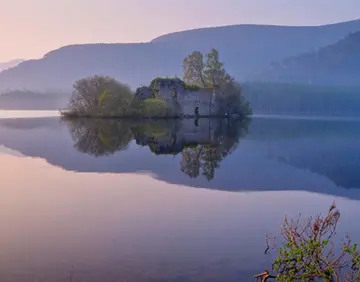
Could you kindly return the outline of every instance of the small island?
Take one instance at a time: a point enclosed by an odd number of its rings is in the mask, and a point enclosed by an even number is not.
[[[207,118],[211,117],[246,118],[252,113],[249,103],[243,98],[241,85],[225,71],[224,65],[219,59],[219,52],[213,48],[210,53],[203,55],[200,51],[195,51],[183,60],[184,75],[183,80],[179,78],[164,78],[160,77],[153,79],[149,85],[138,87],[134,92],[126,85],[110,77],[104,76],[93,76],[76,81],[70,101],[66,109],[60,111],[62,116],[66,118],[139,118],[143,119],[178,118]]]

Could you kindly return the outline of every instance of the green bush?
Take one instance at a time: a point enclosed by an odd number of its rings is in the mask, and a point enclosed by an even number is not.
[[[160,98],[151,98],[141,101],[139,101],[133,105],[132,114],[136,116],[147,117],[169,117],[173,115],[171,107],[169,106],[167,102]]]
[[[185,87],[185,89],[191,92],[192,91],[197,91],[201,89],[201,87],[195,84],[187,84],[186,82]]]
[[[68,106],[63,113],[64,115],[77,116],[90,116],[94,117],[109,116],[123,116],[129,107],[133,99],[134,95],[128,86],[121,83],[112,78],[105,76],[93,76],[79,80],[74,83],[74,89]]]

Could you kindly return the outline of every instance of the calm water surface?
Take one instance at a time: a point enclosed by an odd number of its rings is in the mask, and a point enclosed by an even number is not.
[[[48,110],[50,111],[44,110],[30,110],[26,111],[16,110],[0,110],[0,117],[1,119],[10,118],[27,118],[46,117],[59,117],[60,115],[58,111]]]
[[[25,113],[0,120],[0,164],[1,168],[0,189],[0,281],[115,281],[250,281],[253,274],[271,266],[271,258],[264,255],[265,234],[278,232],[285,214],[296,215],[300,212],[309,215],[325,211],[335,199],[342,213],[339,233],[349,232],[354,241],[360,241],[360,226],[354,223],[360,214],[360,120],[255,118],[250,122],[231,122],[209,120],[151,123],[127,121],[62,121],[57,117],[34,118]]]

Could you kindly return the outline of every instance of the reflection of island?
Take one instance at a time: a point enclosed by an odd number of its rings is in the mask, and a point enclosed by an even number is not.
[[[78,151],[97,157],[110,155],[118,151],[126,149],[132,138],[130,126],[126,121],[91,119],[71,119],[65,121],[68,126],[71,135],[75,143],[74,146]]]
[[[215,169],[219,167],[222,160],[228,155],[234,151],[238,143],[240,138],[247,134],[248,120],[238,121],[240,120],[214,119],[202,119],[200,120],[186,120],[180,121],[177,125],[171,127],[172,129],[167,135],[157,136],[147,136],[143,134],[143,130],[137,130],[134,135],[138,144],[148,145],[152,152],[156,154],[177,154],[181,153],[181,171],[193,178],[197,178],[201,174],[209,180],[214,179]]]
[[[90,142],[82,142],[75,136],[94,136],[92,132],[98,130],[99,126],[83,125],[79,126],[71,125],[67,126],[57,118],[0,120],[0,144],[27,156],[45,159],[51,164],[71,171],[105,173],[133,173],[146,172],[160,180],[172,184],[178,184],[183,186],[230,191],[245,191],[303,190],[360,199],[359,189],[360,185],[360,121],[275,119],[253,118],[246,135],[240,131],[245,131],[246,126],[231,124],[227,128],[225,123],[217,127],[219,132],[226,136],[224,141],[219,133],[218,149],[227,156],[221,158],[221,167],[215,170],[217,175],[209,182],[203,172],[208,170],[205,155],[197,159],[202,147],[209,147],[210,143],[203,143],[198,139],[196,144],[176,142],[177,147],[159,147],[155,140],[171,140],[171,132],[176,131],[179,138],[181,131],[181,124],[173,123],[162,125],[162,123],[135,123],[127,125],[108,126],[107,130],[101,128],[103,136],[114,136],[123,140],[113,140],[109,143],[96,139],[94,150],[82,144],[94,144]],[[85,127],[80,131],[89,133],[79,135],[69,134],[73,129]],[[201,118],[197,128],[193,120],[193,130],[206,127]],[[237,140],[241,140],[241,146],[236,146]],[[93,158],[102,154],[106,157]],[[74,146],[80,146],[75,151]],[[99,152],[95,154],[90,151]],[[210,160],[212,155],[208,155]]]
[[[239,142],[240,137],[244,137],[247,133],[248,125],[246,121],[240,123],[228,126],[228,124],[221,123],[214,133],[213,140],[207,144],[198,145],[194,147],[188,147],[182,151],[181,170],[182,171],[192,178],[197,178],[200,173],[208,180],[212,180],[214,177],[215,169],[219,167],[222,160],[224,159],[235,150]]]
[[[174,155],[181,154],[181,171],[192,178],[196,178],[201,175],[205,176],[207,180],[213,180],[215,173],[215,169],[219,167],[222,160],[234,151],[238,143],[240,138],[246,134],[249,120],[215,119],[201,119],[195,120],[187,119],[181,120],[177,119],[171,120],[145,121],[86,119],[65,120],[74,141],[74,147],[79,151],[97,157],[111,155],[118,151],[125,150],[132,139],[134,139],[138,145],[147,146],[154,155]]]

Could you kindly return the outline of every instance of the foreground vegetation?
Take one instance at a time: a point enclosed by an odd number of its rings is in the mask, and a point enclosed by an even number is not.
[[[164,81],[166,78],[161,78],[154,79],[146,89],[151,92],[144,98],[139,99],[138,89],[134,94],[127,85],[121,83],[113,78],[104,76],[93,76],[76,81],[73,87],[74,89],[69,103],[67,108],[60,113],[64,116],[71,117],[130,117],[134,118],[139,117],[143,118],[178,117],[181,110],[181,104],[176,109],[160,96],[157,89],[157,83],[160,79]],[[251,112],[250,105],[244,99],[240,85],[225,71],[223,64],[220,60],[217,50],[213,49],[210,53],[206,54],[206,61],[200,52],[194,52],[184,59],[184,82],[177,78],[167,78],[167,79],[179,83],[184,83],[186,91],[197,91],[202,88],[212,89],[216,92],[214,104],[215,108],[214,112],[210,111],[212,116],[227,116],[231,115],[248,116]]]
[[[265,281],[269,279],[274,279],[278,281],[300,281],[351,282],[360,281],[360,254],[357,247],[357,244],[353,243],[348,235],[342,240],[340,245],[336,248],[335,239],[336,229],[338,225],[340,214],[334,203],[325,216],[321,215],[302,221],[300,217],[296,219],[285,218],[279,238],[267,236],[266,240],[267,248],[265,253],[274,248],[277,252],[277,257],[273,263],[272,268],[276,274],[273,275],[267,270],[255,276],[256,280]]]

